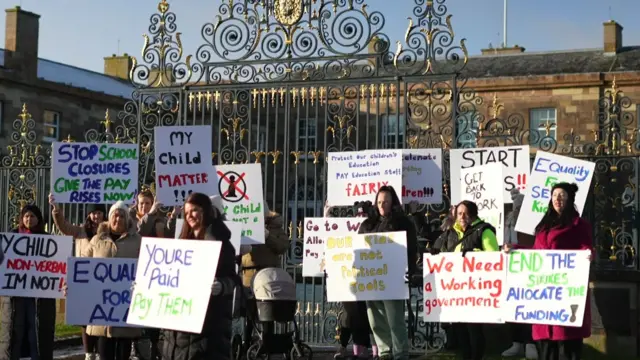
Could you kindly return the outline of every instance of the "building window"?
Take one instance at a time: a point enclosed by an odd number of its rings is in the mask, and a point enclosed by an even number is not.
[[[404,114],[382,115],[382,144],[383,148],[405,148],[405,141],[406,119]]]
[[[317,151],[317,123],[316,119],[300,119],[298,122],[298,151],[303,152],[300,155],[300,159],[305,159],[310,157],[309,151]]]
[[[43,125],[44,133],[43,140],[49,142],[58,141],[59,137],[60,116],[59,112],[50,111],[45,109],[43,116],[43,121],[44,121]]]
[[[539,109],[530,109],[530,129],[531,135],[530,146],[539,146],[541,140],[545,138],[550,138],[556,140],[557,113],[555,108],[539,108]],[[538,136],[533,135],[534,131],[538,133]],[[547,137],[547,127],[549,129],[549,133]]]
[[[457,118],[457,148],[471,148],[476,147],[476,142],[478,133],[479,123],[477,113],[475,110],[471,110],[459,114]]]

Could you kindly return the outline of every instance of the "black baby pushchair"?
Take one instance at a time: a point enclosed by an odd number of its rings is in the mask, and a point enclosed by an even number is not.
[[[282,355],[285,360],[312,360],[312,349],[301,340],[297,323],[295,319],[297,304],[295,283],[291,277],[285,270],[278,268],[266,268],[257,272],[252,281],[252,294],[243,293],[246,303],[245,326],[252,326],[255,335],[250,338],[250,344],[243,346],[238,346],[239,336],[234,336],[233,359],[238,360],[246,356],[246,360],[253,360],[262,359],[269,360],[271,355]],[[238,353],[245,349],[245,354]]]

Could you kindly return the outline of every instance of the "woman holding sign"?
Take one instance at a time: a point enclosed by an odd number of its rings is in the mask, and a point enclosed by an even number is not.
[[[12,297],[1,297],[0,304],[2,311],[0,318],[0,359],[15,360],[26,357],[35,360],[53,360],[53,355],[56,312],[55,299]],[[46,234],[44,220],[40,209],[34,205],[27,205],[21,209],[18,228],[11,231],[15,233],[28,234]]]
[[[405,320],[405,300],[386,300],[384,301],[367,301],[367,309],[369,322],[378,348],[380,359],[409,360],[409,343],[407,327]],[[359,234],[365,234],[398,231],[405,231],[407,244],[408,278],[416,272],[417,252],[417,239],[415,226],[405,213],[395,190],[390,186],[382,186],[376,195],[374,208],[364,222],[360,225]]]
[[[592,236],[592,227],[589,222],[581,218],[575,206],[575,199],[578,188],[576,184],[558,183],[552,187],[551,196],[547,210],[542,219],[535,229],[535,242],[533,246],[533,250],[589,250],[593,253]],[[541,360],[556,360],[560,358],[560,350],[562,346],[565,359],[570,360],[581,360],[583,340],[591,335],[591,320],[589,295],[587,296],[582,327],[574,327],[543,325],[536,324],[532,325],[533,339],[539,342],[540,348],[539,355]],[[506,246],[507,251],[511,248]]]
[[[168,330],[163,330],[163,339],[162,360],[202,360],[206,359],[229,360],[231,353],[232,321],[233,293],[236,287],[241,285],[240,279],[236,272],[235,250],[230,241],[231,233],[220,217],[215,216],[212,203],[207,195],[200,193],[192,193],[187,199],[184,206],[184,222],[179,239],[218,241],[222,242],[221,251],[207,311],[201,333],[197,334],[180,331]]]
[[[62,234],[73,237],[75,248],[75,256],[80,256],[81,249],[87,247],[90,241],[97,231],[98,225],[103,222],[106,214],[105,207],[99,204],[88,204],[86,209],[87,215],[85,222],[82,226],[77,226],[70,223],[65,219],[63,212],[55,201],[53,194],[49,194],[49,202],[52,208],[52,215],[55,226],[59,229]],[[94,360],[96,356],[98,338],[87,335],[85,326],[83,328],[82,339],[86,360]]]
[[[99,225],[96,234],[85,248],[81,249],[80,257],[106,258],[138,258],[141,245],[141,237],[137,234],[127,207],[123,202],[119,201],[112,205],[109,212],[107,221]],[[132,340],[141,336],[141,330],[137,328],[88,325],[86,331],[89,336],[98,336],[98,353],[101,360],[128,360],[130,356]]]

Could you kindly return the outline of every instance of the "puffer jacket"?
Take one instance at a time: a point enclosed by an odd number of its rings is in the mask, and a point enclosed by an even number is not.
[[[111,240],[109,222],[103,222],[98,226],[97,233],[91,240],[87,246],[81,249],[80,253],[80,257],[108,258],[138,258],[141,246],[141,239],[140,235],[136,233],[134,228],[130,227],[130,230],[115,241]],[[114,338],[136,338],[141,336],[141,330],[136,328],[89,325],[86,330],[86,333],[91,336],[100,336]]]
[[[161,354],[163,360],[230,360],[231,351],[233,295],[235,290],[241,283],[236,271],[235,250],[230,241],[231,233],[221,220],[217,219],[215,223],[206,230],[205,240],[216,241],[222,241],[222,246],[216,273],[216,280],[222,283],[222,294],[211,295],[205,317],[202,330],[199,334],[170,330],[163,330],[163,344]]]
[[[278,213],[271,211],[265,218],[265,245],[252,245],[250,252],[242,256],[242,263],[243,274],[242,279],[244,287],[251,287],[251,282],[256,272],[267,267],[280,267],[280,256],[284,254],[289,247],[289,240],[287,235],[283,228],[283,219]]]
[[[84,226],[80,226],[74,225],[67,221],[64,217],[63,213],[54,209],[52,212],[54,224],[55,224],[62,234],[73,237],[74,243],[74,256],[79,258],[80,254],[80,250],[87,247],[91,239],[89,235],[88,235]]]
[[[36,318],[36,330],[39,356],[41,360],[53,360],[55,323],[56,317],[56,300],[54,299],[15,297],[0,297],[0,359],[5,360],[18,360],[25,357],[30,358],[27,334],[27,327],[25,314],[27,310],[28,302],[35,302]],[[17,228],[11,231],[17,233]]]

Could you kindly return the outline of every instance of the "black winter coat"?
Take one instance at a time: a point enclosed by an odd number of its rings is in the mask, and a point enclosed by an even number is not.
[[[27,329],[27,306],[31,305],[35,305],[36,316],[35,320],[37,345],[40,360],[53,360],[56,313],[56,299],[13,297],[0,297],[0,359],[7,360],[18,360],[24,357],[31,357],[30,353],[29,340]],[[17,233],[17,228],[11,231]]]
[[[416,229],[414,224],[403,212],[397,212],[387,219],[379,216],[368,217],[361,225],[359,229],[360,234],[376,233],[402,231],[406,232],[407,247],[408,275],[416,274],[418,261],[417,250],[418,245],[417,242]]]
[[[235,250],[230,241],[231,233],[221,220],[208,228],[205,235],[205,240],[222,241],[222,246],[215,278],[223,284],[222,294],[215,296],[211,295],[202,330],[200,334],[169,330],[163,330],[164,341],[162,349],[162,360],[229,360],[231,352],[233,294],[236,287],[241,285],[241,281],[236,271]]]

